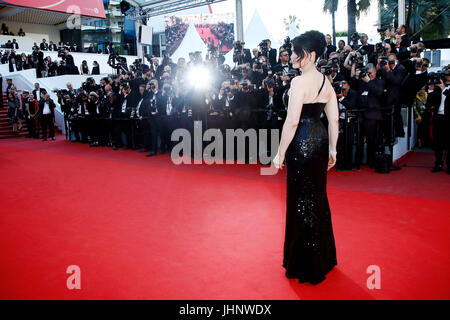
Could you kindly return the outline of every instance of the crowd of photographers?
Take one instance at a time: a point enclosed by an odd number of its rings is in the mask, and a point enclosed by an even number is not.
[[[420,56],[426,47],[421,42],[410,44],[405,26],[401,26],[394,32],[389,27],[377,30],[384,33],[384,41],[376,44],[369,44],[367,35],[355,33],[351,38],[350,46],[339,40],[337,48],[331,44],[331,36],[327,35],[327,48],[318,66],[333,84],[338,99],[341,119],[337,167],[343,169],[351,169],[355,164],[358,168],[363,159],[365,143],[367,147],[366,155],[367,163],[381,172],[401,169],[392,164],[392,148],[396,138],[405,137],[404,124],[407,119],[402,118],[402,109],[407,110],[409,107],[417,123],[419,147],[434,147],[436,151],[436,160],[433,172],[443,171],[443,150],[448,149],[449,137],[449,114],[447,97],[450,83],[450,71],[447,66],[436,72],[428,72],[430,61]],[[446,172],[450,172],[448,164]],[[450,163],[448,156],[446,164]]]
[[[143,64],[141,59],[128,66],[126,59],[115,54],[110,54],[110,65],[117,70],[117,75],[103,78],[98,84],[91,78],[80,88],[74,88],[69,84],[67,88],[58,91],[58,101],[64,113],[67,138],[97,146],[140,150],[151,156],[168,151],[172,148],[171,134],[175,128],[193,129],[194,121],[201,120],[204,129],[217,128],[223,132],[227,129],[281,129],[287,112],[287,91],[293,77],[299,75],[299,70],[293,70],[290,62],[291,44],[288,37],[278,51],[272,47],[269,40],[264,40],[251,52],[239,41],[233,44],[234,68],[223,64],[224,58],[212,49],[204,61],[199,52],[191,53],[187,62],[183,57],[175,63],[167,56],[161,61],[147,55],[148,64]],[[437,152],[434,172],[443,171],[443,153],[448,147],[449,118],[448,99],[450,80],[450,72],[446,67],[439,73],[428,73],[429,61],[419,57],[425,46],[421,43],[410,44],[403,25],[395,34],[389,29],[384,30],[387,39],[374,45],[368,44],[367,34],[353,34],[350,46],[340,41],[337,48],[331,44],[331,37],[327,36],[328,47],[316,66],[333,84],[339,101],[340,117],[340,135],[338,143],[338,169],[349,170],[360,165],[366,159],[366,163],[380,172],[398,169],[392,162],[392,147],[396,137],[405,137],[401,109],[413,106],[419,127],[419,139],[422,146],[430,141],[430,124],[433,129],[433,146]],[[269,153],[270,145],[268,140],[265,149],[258,152]]]

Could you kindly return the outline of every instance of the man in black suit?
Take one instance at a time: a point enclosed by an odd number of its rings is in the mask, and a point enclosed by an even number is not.
[[[233,54],[233,62],[237,63],[239,65],[247,63],[250,63],[252,59],[251,56],[250,50],[245,48],[244,47],[245,43],[241,42],[241,46],[240,57],[239,57],[235,54]]]
[[[57,51],[58,49],[57,45],[54,43],[52,42],[54,41],[50,41],[49,47],[49,51]]]
[[[12,46],[13,49],[19,49],[19,46],[16,40],[17,39],[13,39]]]
[[[352,170],[352,154],[354,142],[354,138],[357,128],[357,119],[353,118],[348,123],[346,127],[346,131],[341,130],[340,135],[341,136],[338,140],[337,148],[338,148],[337,168],[341,170]],[[336,94],[340,115],[340,127],[344,129],[345,119],[345,110],[350,111],[357,108],[357,104],[358,94],[355,90],[351,88],[346,80],[334,83],[334,87],[339,87],[340,89]],[[325,116],[322,120],[327,127],[328,124]]]
[[[360,42],[362,46],[367,46],[368,50],[367,49],[367,54],[363,56],[363,57],[365,64],[370,63],[376,63],[376,58],[375,47],[373,44],[369,44],[368,42],[368,38],[367,34],[363,33],[361,33]]]
[[[409,47],[411,43],[411,42],[407,34],[407,26],[405,25],[400,25],[397,30],[397,32],[401,37],[402,40],[401,41],[400,46],[403,47]]]
[[[89,47],[87,52],[90,53],[95,53],[96,52],[94,46],[94,45],[92,42]]]
[[[367,97],[366,105],[361,107],[366,109],[363,113],[363,127],[367,142],[367,164],[373,168],[375,157],[375,153],[380,143],[379,137],[377,131],[383,118],[381,109],[384,105],[384,99],[385,81],[379,76],[377,76],[377,71],[375,66],[371,63],[367,65],[367,75],[361,79],[362,83],[360,90],[360,96],[363,97],[363,96]]]
[[[157,79],[152,79],[149,84],[150,89],[148,98],[149,102],[149,120],[151,139],[151,147],[152,151],[145,156],[149,157],[153,156],[157,154],[158,140],[158,135],[161,139],[161,121],[160,116],[158,112],[157,103],[161,98],[162,93],[159,91],[159,87]]]
[[[131,127],[130,123],[131,113],[134,107],[134,99],[130,94],[131,90],[128,85],[124,84],[115,109],[113,114],[116,121],[115,128],[115,138],[113,151],[119,149],[123,144],[123,149],[127,150],[130,146],[131,140]],[[122,143],[122,133],[125,138],[125,143]]]
[[[48,49],[48,42],[47,44],[45,37],[42,41],[42,43],[40,45],[40,50],[45,51],[49,50]]]
[[[290,69],[292,69],[292,63],[291,65],[289,54],[287,50],[283,50],[281,51],[280,52],[280,64],[279,64],[272,66],[272,69],[273,73],[282,72],[282,75],[286,75],[288,74]]]
[[[35,100],[40,100],[41,95],[41,91],[44,89],[41,89],[39,83],[35,83],[35,88],[32,92],[33,96],[34,96]]]
[[[447,151],[446,159],[447,173],[450,174],[450,158],[449,154],[450,150],[450,81],[450,75],[445,75],[445,83],[441,80],[439,84],[434,85],[430,85],[427,105],[431,107],[433,112],[432,125],[433,123],[433,143],[435,151],[435,166],[432,171],[433,173],[443,171],[443,158],[444,150]]]
[[[140,84],[138,90],[138,96],[137,100],[138,102],[135,109],[136,127],[136,133],[135,135],[139,144],[143,147],[139,152],[149,152],[150,150],[151,139],[150,138],[150,126],[149,122],[150,110],[150,105],[149,94],[146,88],[145,84]]]
[[[404,137],[405,135],[403,124],[403,120],[401,115],[401,111],[402,101],[401,102],[402,93],[401,91],[403,82],[407,74],[406,69],[399,63],[397,58],[395,54],[391,53],[388,57],[388,64],[382,67],[382,77],[386,82],[387,94],[386,103],[386,107],[394,107],[394,133],[396,137]]]
[[[327,34],[326,37],[327,46],[322,56],[322,59],[328,60],[329,58],[330,53],[335,52],[336,52],[337,49],[335,45],[332,44],[332,39],[331,35]]]
[[[54,122],[53,124],[55,104],[52,99],[50,99],[49,95],[44,88],[41,92],[41,98],[39,102],[39,106],[38,117],[40,119],[42,131],[42,135],[43,141],[47,141],[47,128],[49,132],[48,137],[55,141],[54,128]]]
[[[160,117],[161,133],[161,155],[168,151],[170,152],[172,149],[171,134],[175,127],[176,115],[178,111],[177,99],[175,99],[175,93],[171,85],[165,85],[161,96],[156,102],[156,106]]]
[[[269,67],[272,67],[276,65],[277,63],[277,50],[273,48],[271,48],[271,41],[269,40],[267,40],[268,50],[268,63]]]
[[[252,51],[253,55],[253,59],[252,57],[250,64],[252,65],[258,61],[259,56],[259,52],[257,48],[254,48]]]
[[[75,65],[73,56],[71,54],[70,55],[68,50],[65,50],[63,58],[64,62],[65,60],[66,70],[66,74],[75,74]]]

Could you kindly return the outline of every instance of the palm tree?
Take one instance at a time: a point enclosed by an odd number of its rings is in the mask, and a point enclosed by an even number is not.
[[[350,42],[350,38],[352,34],[356,32],[356,20],[360,18],[360,15],[368,10],[370,6],[370,0],[347,0],[348,27],[348,42]],[[333,0],[324,0],[324,4],[323,9],[324,12],[328,12],[333,14]],[[334,8],[336,12],[339,2],[338,0],[334,0]]]
[[[336,39],[335,20],[335,13],[337,9],[338,1],[339,0],[325,0],[324,2],[323,11],[331,13],[332,17],[332,40],[334,45],[336,45]]]
[[[284,18],[283,21],[284,22],[286,31],[288,31],[290,27],[291,23],[295,23],[296,28],[299,29],[300,29],[299,24],[300,20],[295,16],[297,15],[289,15],[288,18]]]

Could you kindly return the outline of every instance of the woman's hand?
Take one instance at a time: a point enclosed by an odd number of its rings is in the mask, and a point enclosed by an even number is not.
[[[275,167],[275,168],[280,169],[282,169],[284,165],[283,162],[284,164],[284,155],[280,155],[278,152],[273,160],[273,163]]]
[[[335,167],[336,161],[336,155],[330,153],[329,156],[328,166],[328,170],[330,170],[334,165]]]

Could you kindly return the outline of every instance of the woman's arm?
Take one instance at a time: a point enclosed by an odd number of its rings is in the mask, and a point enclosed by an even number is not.
[[[336,160],[336,149],[339,131],[339,116],[337,99],[334,91],[332,88],[328,88],[329,92],[328,101],[325,107],[325,111],[328,121],[329,146],[330,154],[333,155],[334,160]]]
[[[291,87],[286,121],[283,126],[281,139],[280,144],[277,155],[281,165],[283,163],[286,151],[290,144],[294,136],[299,122],[304,100],[305,91],[300,78],[294,78],[291,83]],[[274,158],[274,164],[277,165],[277,164]]]

